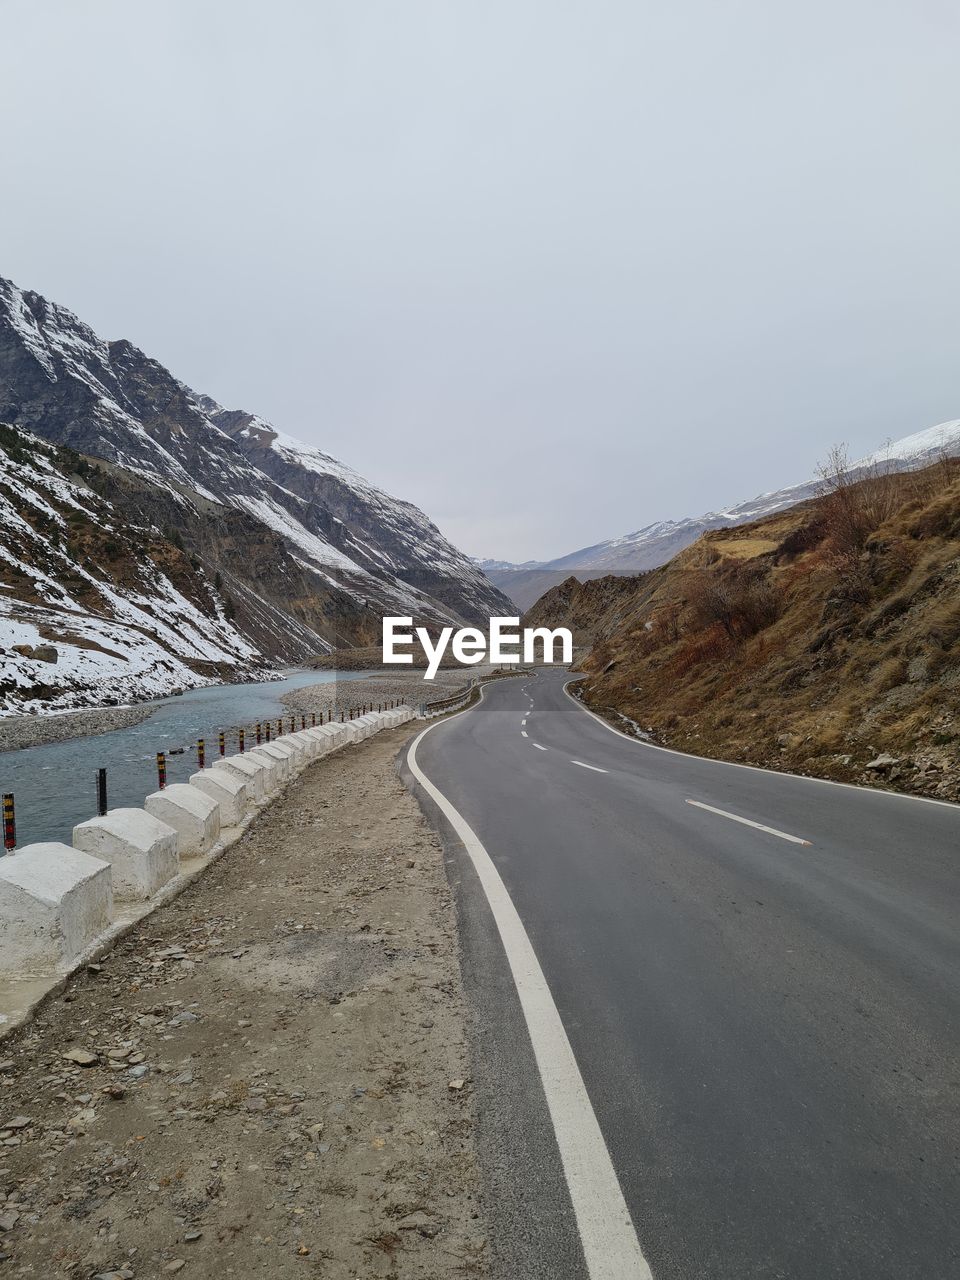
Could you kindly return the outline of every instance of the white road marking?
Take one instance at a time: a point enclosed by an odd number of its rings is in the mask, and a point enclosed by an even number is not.
[[[577,765],[586,769],[602,773],[607,773],[607,770],[576,760],[571,760],[571,764]]]
[[[746,825],[791,842],[810,847],[811,842],[771,827],[692,799],[687,799],[686,803],[742,824]]]
[[[529,737],[528,736],[527,732],[522,730],[521,732],[521,736],[525,738]]]
[[[523,719],[521,723],[523,725],[521,726],[525,726],[527,722],[526,719]]]
[[[536,749],[543,751],[547,751],[547,748],[537,743],[533,743]]]
[[[407,759],[412,775],[436,803],[463,844],[483,888],[504,947],[528,1030],[556,1137],[590,1280],[654,1280],[643,1254],[606,1145],[562,1021],[528,935],[496,867],[480,840],[449,800],[426,777],[416,763],[417,748],[424,736],[447,721],[426,727],[411,744]]]
[[[636,747],[678,756],[726,768],[741,769],[809,783],[856,790],[862,795],[867,794],[941,806],[960,812],[960,806],[956,802],[940,800],[931,797],[910,795],[876,787],[865,787],[861,785],[746,764],[740,762],[714,759],[640,740],[623,732],[592,711],[570,693],[568,688],[575,680],[568,680],[563,687],[564,694],[573,704],[607,730]]]

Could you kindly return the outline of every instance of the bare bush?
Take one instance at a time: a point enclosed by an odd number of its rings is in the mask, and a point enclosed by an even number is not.
[[[731,640],[742,640],[754,635],[777,619],[779,608],[778,597],[763,570],[758,567],[744,565],[725,570],[702,571],[692,582],[688,596],[688,602],[694,619],[699,626],[706,629],[718,623]]]

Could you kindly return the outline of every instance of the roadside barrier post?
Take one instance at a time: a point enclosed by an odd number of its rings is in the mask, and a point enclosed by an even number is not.
[[[205,767],[205,740],[201,738],[197,743],[197,754],[198,768],[202,771]]]
[[[277,724],[276,733],[278,737],[282,736],[283,730],[283,723],[282,718],[277,718]]]
[[[158,775],[158,785],[160,790],[164,789],[166,785],[166,757],[164,752],[157,752],[156,760]]]
[[[225,735],[224,731],[220,731],[219,736],[219,753],[221,757],[225,757]]]
[[[290,718],[290,727],[289,732],[291,733],[295,732],[296,725],[296,721],[295,716],[291,715]]]
[[[105,816],[108,810],[107,789],[107,772],[106,768],[99,768],[97,774],[97,811],[99,816]]]
[[[8,854],[16,848],[16,831],[14,794],[3,794],[2,801],[3,825],[3,834],[4,848]]]
[[[268,721],[265,726],[265,739],[268,744],[271,740],[271,723]]]
[[[261,722],[257,722],[255,729],[256,744],[260,746],[262,739],[262,729]]]
[[[245,732],[243,728],[240,728],[238,733],[239,739],[239,752],[244,754],[245,748]]]
[[[312,713],[311,718],[311,727],[316,727],[316,713]]]
[[[345,714],[343,710],[341,710],[340,717],[341,722],[342,724],[345,720]]]

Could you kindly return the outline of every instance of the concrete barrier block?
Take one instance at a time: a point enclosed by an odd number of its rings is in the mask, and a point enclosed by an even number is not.
[[[249,757],[246,753],[217,759],[212,766],[213,769],[223,771],[247,783],[249,800],[259,803],[272,788],[268,786],[270,768],[262,759]]]
[[[307,763],[306,750],[298,743],[294,741],[292,735],[284,735],[273,744],[287,753],[289,765],[289,777],[297,777]]]
[[[294,734],[289,736],[291,742],[297,748],[302,750],[307,760],[311,760],[315,758],[317,754],[317,746],[316,741],[310,730],[302,730]]]
[[[266,751],[266,747],[273,744],[265,744],[247,753],[245,757],[264,767],[265,773],[265,789],[268,794],[273,794],[282,786],[285,779],[286,769],[284,759]]]
[[[52,972],[68,967],[109,927],[112,916],[112,877],[110,864],[59,842],[26,845],[15,854],[0,859],[0,974],[13,977]]]
[[[105,816],[95,817],[75,826],[72,838],[74,848],[111,864],[113,896],[119,900],[146,900],[177,874],[179,869],[178,834],[174,828],[142,809],[132,808],[117,808],[109,811]]]
[[[221,827],[239,825],[245,817],[250,803],[248,786],[246,782],[224,770],[211,770],[198,771],[189,778],[190,785],[196,787],[219,805]]]
[[[314,740],[316,755],[321,756],[327,754],[333,746],[333,739],[332,734],[328,730],[332,729],[332,726],[318,726],[307,731]]]
[[[218,803],[192,785],[185,784],[174,784],[147,796],[144,806],[148,812],[175,829],[178,834],[181,857],[201,855],[209,851],[218,840],[220,829],[220,812]]]
[[[249,754],[272,762],[276,771],[277,779],[279,783],[285,782],[292,774],[292,753],[287,749],[277,744],[282,740],[278,739],[270,743],[262,745]]]

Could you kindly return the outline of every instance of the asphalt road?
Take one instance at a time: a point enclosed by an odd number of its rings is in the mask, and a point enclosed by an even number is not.
[[[960,1267],[960,808],[713,762],[645,747],[611,731],[564,694],[565,672],[490,684],[479,707],[431,728],[416,747],[416,765],[479,836],[513,902],[555,1002],[643,1252],[656,1280],[830,1280],[949,1280]],[[482,884],[457,834],[443,822],[460,899],[466,981],[477,1010],[474,1041],[496,1260],[503,1277],[579,1279],[602,1274],[587,1260],[538,1060]]]

